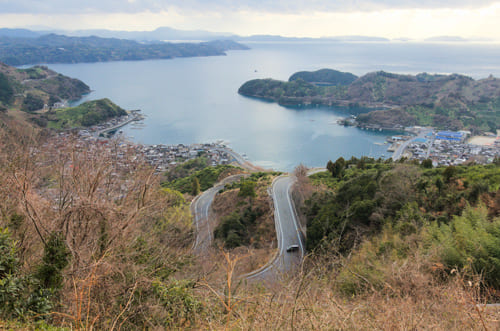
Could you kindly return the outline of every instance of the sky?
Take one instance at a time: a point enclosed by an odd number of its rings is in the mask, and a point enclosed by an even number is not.
[[[320,37],[353,35],[386,37],[392,39],[401,38],[422,39],[438,36],[458,36],[471,39],[488,39],[500,41],[500,0],[283,0],[86,0],[0,0],[0,27],[19,28],[53,28],[69,30],[90,29],[102,29],[136,31],[152,30],[164,26],[185,30],[203,30],[232,33],[242,35],[267,34],[302,37]]]

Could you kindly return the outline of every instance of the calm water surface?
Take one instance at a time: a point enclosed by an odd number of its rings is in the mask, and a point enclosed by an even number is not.
[[[491,74],[500,77],[500,45],[382,43],[302,43],[258,44],[250,43],[251,51],[228,51],[228,56],[146,61],[59,65],[49,65],[53,69],[69,76],[79,78],[88,84],[94,91],[82,101],[107,97],[126,109],[141,109],[146,116],[142,129],[128,125],[122,130],[134,141],[149,144],[185,144],[209,142],[223,140],[239,153],[245,153],[252,162],[265,167],[281,170],[290,170],[300,163],[310,166],[324,166],[329,159],[356,156],[391,156],[386,151],[387,146],[381,145],[388,133],[372,132],[337,125],[336,120],[349,114],[345,110],[321,107],[305,109],[292,109],[238,95],[236,90],[247,80],[257,78],[273,78],[285,80],[296,71],[331,68],[361,75],[371,71],[382,70],[400,73],[462,73],[477,78],[484,78]]]

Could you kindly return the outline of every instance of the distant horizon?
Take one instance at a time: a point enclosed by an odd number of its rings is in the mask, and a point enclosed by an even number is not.
[[[500,0],[421,0],[417,2],[413,0],[316,0],[311,2],[300,0],[277,1],[267,0],[243,0],[239,1],[217,0],[171,0],[167,1],[135,0],[122,1],[110,0],[91,0],[83,2],[75,0],[47,0],[42,2],[30,0],[3,1],[0,22],[3,27],[38,29],[37,27],[55,27],[61,30],[95,30],[104,29],[114,31],[152,31],[159,27],[166,26],[185,31],[220,31],[241,36],[266,35],[279,35],[284,37],[309,38],[320,38],[326,36],[377,36],[391,40],[400,39],[423,40],[440,36],[450,36],[473,40],[500,41]]]
[[[434,35],[423,38],[412,38],[403,36],[390,38],[378,35],[364,34],[366,35],[356,34],[343,34],[327,36],[312,37],[274,34],[257,34],[243,35],[231,32],[224,32],[200,29],[194,30],[180,29],[169,26],[159,26],[151,29],[137,30],[114,29],[104,28],[67,29],[45,26],[0,26],[0,29],[21,30],[25,30],[35,32],[42,32],[62,34],[77,34],[82,37],[84,32],[134,33],[151,33],[159,31],[163,29],[168,29],[174,32],[204,35],[211,38],[223,37],[254,38],[262,37],[263,38],[276,38],[306,40],[317,40],[340,39],[346,41],[357,41],[355,39],[360,39],[360,41],[366,41],[370,40],[376,42],[378,38],[380,42],[386,41],[397,42],[418,42],[459,43],[463,42],[492,43],[499,43],[500,39],[488,38],[478,36],[474,37],[464,37],[457,35]],[[189,38],[180,38],[179,41],[188,40],[194,40]]]

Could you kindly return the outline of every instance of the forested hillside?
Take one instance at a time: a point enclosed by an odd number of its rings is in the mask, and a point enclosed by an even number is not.
[[[500,288],[500,160],[496,159],[495,164],[432,168],[432,162],[424,162],[420,165],[411,163],[397,163],[366,158],[345,160],[341,158],[328,164],[328,172],[313,175],[311,179],[317,190],[306,203],[305,212],[307,219],[307,249],[320,255],[335,253],[349,257],[346,262],[348,267],[339,268],[338,285],[343,292],[354,294],[361,293],[369,287],[382,288],[390,274],[390,265],[403,265],[419,255],[420,261],[430,274],[452,276],[456,271],[466,278],[482,277],[486,292],[495,294]]]
[[[84,94],[90,92],[90,89],[86,84],[79,80],[64,76],[53,71],[44,66],[37,66],[24,69],[20,69],[0,63],[0,108],[7,109],[19,109],[27,112],[31,112],[42,109],[46,103],[49,107],[56,103],[65,100],[73,100],[78,99]]]
[[[18,66],[27,64],[56,63],[102,62],[111,61],[124,61],[154,59],[167,59],[179,57],[209,56],[224,55],[226,50],[243,50],[249,48],[233,41],[216,41],[196,43],[152,43],[144,44],[129,40],[111,38],[89,37],[71,37],[53,34],[49,34],[35,38],[22,38],[0,37],[0,61],[10,65]]]
[[[468,129],[475,132],[496,131],[500,126],[500,80],[492,76],[479,80],[458,74],[446,75],[433,75],[425,73],[415,75],[402,75],[380,71],[367,74],[352,81],[322,79],[325,73],[321,70],[316,72],[301,72],[291,76],[295,79],[285,82],[269,79],[259,79],[248,81],[240,87],[238,92],[243,95],[275,101],[283,105],[318,105],[352,107],[386,108],[386,110],[376,110],[359,116],[358,123],[368,126],[390,128],[398,124],[403,126],[412,125],[428,125],[452,130]],[[319,84],[314,80],[324,81],[329,84]],[[402,117],[397,114],[402,111],[406,114]],[[335,71],[335,75],[346,74]]]

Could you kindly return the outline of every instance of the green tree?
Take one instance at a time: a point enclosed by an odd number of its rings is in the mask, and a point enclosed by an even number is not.
[[[435,224],[430,228],[429,233],[438,246],[441,248],[440,256],[444,264],[449,268],[459,268],[474,273],[481,274],[484,278],[487,284],[496,288],[500,288],[500,218],[492,221],[488,220],[487,209],[483,206],[477,208],[467,207],[461,216],[455,216],[449,225],[444,224],[439,227]]]
[[[0,102],[2,102],[5,104],[10,104],[11,101],[14,94],[14,91],[8,80],[7,76],[6,76],[2,73],[0,73]]]
[[[332,175],[332,177],[339,178],[343,177],[345,168],[346,166],[346,162],[344,158],[340,157],[334,163],[330,160],[327,164],[327,169]]]
[[[18,266],[19,262],[16,254],[15,245],[12,243],[8,229],[0,229],[0,280],[8,275],[16,273]]]
[[[61,233],[52,233],[47,242],[44,248],[44,255],[42,259],[42,263],[39,267],[36,276],[40,281],[40,284],[47,289],[59,289],[62,285],[63,278],[62,271],[69,263],[70,253],[68,248]]]
[[[192,182],[192,192],[191,192],[193,196],[197,196],[200,192],[200,185],[199,181],[197,177],[193,177]]]
[[[39,97],[33,94],[29,93],[28,93],[23,103],[23,110],[26,111],[30,112],[42,109],[44,105],[44,101]]]
[[[444,184],[440,177],[438,177],[435,182],[435,184],[438,190],[438,193],[441,194]]]
[[[443,172],[443,176],[446,183],[449,183],[454,176],[456,176],[457,172],[458,172],[456,167],[452,165],[449,165]]]
[[[330,160],[329,160],[326,167],[328,171],[332,174],[332,177],[336,177],[335,168],[335,164]]]
[[[15,243],[13,242],[7,229],[0,229],[0,318],[10,318],[23,319],[31,315],[37,316],[37,318],[41,318],[45,314],[52,310],[53,306],[50,292],[39,288],[37,282],[30,276],[21,274]]]
[[[195,320],[197,313],[202,310],[202,305],[196,298],[193,292],[195,283],[188,280],[175,280],[168,284],[158,281],[154,281],[152,285],[153,292],[159,301],[160,305],[165,309],[164,326],[168,329],[177,329],[179,326],[191,328]]]
[[[432,160],[430,159],[426,159],[422,161],[421,164],[423,168],[431,169],[433,167]]]
[[[364,159],[362,158],[357,162],[356,167],[359,169],[365,169],[366,164]]]
[[[240,185],[240,189],[238,195],[238,196],[243,197],[255,197],[256,195],[255,189],[256,183],[253,181],[245,180],[247,181],[242,181]]]

